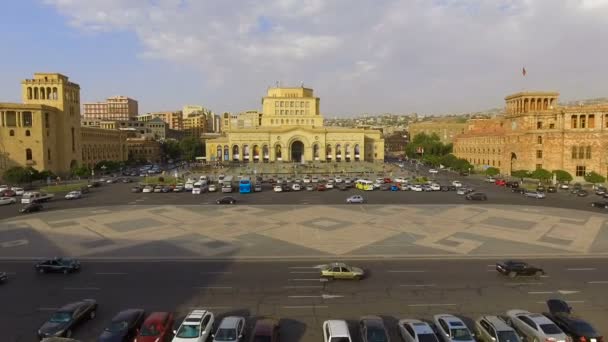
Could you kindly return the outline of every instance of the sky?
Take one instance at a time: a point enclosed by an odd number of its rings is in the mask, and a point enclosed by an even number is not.
[[[0,102],[20,102],[20,81],[37,72],[61,72],[80,85],[82,102],[101,101],[110,96],[125,95],[139,100],[140,113],[179,109],[186,104],[202,105],[218,113],[261,109],[261,99],[268,87],[276,85],[312,87],[321,101],[321,111],[327,117],[340,117],[371,113],[458,113],[502,107],[507,94],[525,90],[560,91],[562,101],[608,96],[608,0],[5,0],[2,7],[0,69]],[[525,66],[528,75],[521,75]]]

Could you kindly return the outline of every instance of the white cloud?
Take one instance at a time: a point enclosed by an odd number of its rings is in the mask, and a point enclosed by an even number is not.
[[[567,97],[597,96],[608,84],[608,72],[605,63],[608,47],[604,42],[608,36],[608,0],[252,0],[230,1],[200,0],[43,0],[66,16],[77,29],[99,31],[126,30],[136,33],[143,48],[141,55],[192,67],[218,87],[240,87],[239,93],[262,95],[265,86],[279,79],[296,83],[301,80],[314,87],[324,100],[324,111],[346,113],[385,111],[430,111],[473,110],[502,104],[500,99],[509,92],[529,88],[560,90]],[[524,85],[519,71],[525,65],[529,73]],[[259,26],[262,16],[266,25]]]

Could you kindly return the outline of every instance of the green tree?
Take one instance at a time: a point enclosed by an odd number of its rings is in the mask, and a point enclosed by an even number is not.
[[[170,159],[176,160],[180,158],[181,154],[180,144],[178,141],[174,140],[165,140],[161,145],[161,150],[163,157],[167,157],[165,158]]]
[[[468,172],[473,169],[473,167],[467,160],[463,159],[457,159],[453,164],[452,166],[451,166],[453,170],[460,172]]]
[[[523,178],[530,177],[530,171],[526,170],[515,170],[511,172],[511,176],[518,178]]]
[[[540,180],[541,181],[545,181],[551,179],[552,175],[552,173],[545,169],[540,168],[535,170],[530,174],[530,176],[531,178]]]
[[[445,155],[440,158],[440,164],[444,166],[445,167],[452,167],[456,162],[458,158],[454,156],[454,155],[450,153]]]
[[[195,157],[203,155],[203,147],[202,142],[198,139],[193,137],[189,137],[184,139],[180,141],[179,145],[181,153],[182,159],[189,161],[195,160]]]
[[[492,177],[498,175],[500,172],[501,171],[497,168],[493,167],[489,167],[485,170],[485,174],[488,176]]]
[[[87,166],[83,165],[75,168],[71,171],[74,176],[85,177],[91,175],[91,169]]]
[[[605,182],[605,177],[593,171],[591,171],[584,176],[585,181],[589,182],[594,184],[601,183]]]
[[[439,166],[440,162],[440,157],[436,155],[425,155],[423,159],[423,161],[434,167],[435,167]]]
[[[421,156],[418,152],[419,149],[422,148],[423,152],[422,156],[432,155],[437,156],[442,156],[448,154],[452,152],[452,144],[443,144],[440,140],[439,136],[434,133],[430,135],[424,133],[420,133],[413,137],[410,143],[406,145],[405,151],[407,156],[411,158],[420,158]]]
[[[553,173],[555,174],[556,178],[556,179],[559,183],[570,182],[574,179],[573,178],[571,174],[564,170],[554,170]]]
[[[47,178],[54,179],[57,177],[52,171],[47,170],[43,170],[38,174],[38,178],[36,179],[43,180],[47,181]]]
[[[8,183],[15,184],[23,183],[27,182],[27,178],[28,179],[26,175],[27,171],[26,169],[22,167],[16,166],[17,167],[12,167],[4,171],[3,175],[3,179],[7,181]]]

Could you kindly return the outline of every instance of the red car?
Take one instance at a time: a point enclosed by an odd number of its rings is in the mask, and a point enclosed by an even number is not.
[[[497,179],[495,182],[496,185],[500,186],[504,186],[506,185],[506,181],[503,179]]]
[[[0,197],[14,197],[16,196],[16,192],[10,189],[8,189],[1,192],[0,193]]]
[[[265,319],[257,321],[253,330],[251,334],[250,342],[280,342],[280,329],[278,323],[272,320]]]
[[[144,321],[135,339],[138,342],[147,342],[168,341],[171,336],[174,319],[173,314],[168,312],[153,312]]]
[[[317,187],[317,191],[324,191],[326,190],[326,186],[323,184],[318,184]]]
[[[393,183],[392,182],[391,178],[384,178],[384,183],[387,184]]]

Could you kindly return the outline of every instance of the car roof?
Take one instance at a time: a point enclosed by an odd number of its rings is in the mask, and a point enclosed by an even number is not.
[[[384,326],[382,318],[377,316],[364,316],[360,319],[367,327],[371,327],[380,328],[384,329]]]
[[[79,307],[83,305],[86,302],[82,301],[78,301],[80,302],[75,302],[67,304],[61,307],[58,311],[67,312],[71,312],[75,310]]]
[[[540,324],[554,324],[550,319],[543,315],[538,313],[529,313],[527,316],[535,322],[535,323]]]
[[[202,319],[202,318],[207,312],[207,310],[193,310],[186,316],[185,320],[192,319]]]
[[[400,324],[408,324],[414,331],[417,335],[422,334],[433,334],[435,333],[428,323],[415,319],[406,319],[404,320],[400,320]]]
[[[163,323],[169,314],[168,312],[153,312],[146,318],[144,324],[158,324]]]
[[[512,331],[513,329],[504,321],[500,318],[496,316],[483,316],[482,319],[484,319],[489,323],[498,331]]]
[[[459,324],[463,325],[464,327],[464,324],[461,319],[455,316],[447,314],[442,314],[444,315],[438,315],[438,318],[440,318],[446,321],[450,326],[454,325],[455,326],[459,326]]]
[[[128,309],[120,312],[113,317],[112,321],[128,321],[133,319],[137,316],[141,315],[143,313],[143,309]]]
[[[237,325],[241,318],[239,317],[233,316],[230,316],[223,318],[218,328],[222,328],[227,329],[236,328]]]
[[[341,320],[328,320],[327,323],[332,336],[333,337],[346,337],[350,336],[349,332],[348,327],[345,321]]]
[[[258,320],[255,325],[254,332],[257,335],[262,335],[266,336],[271,334],[272,333],[272,329],[276,326],[276,322],[272,320],[268,319],[263,319],[265,320]]]

